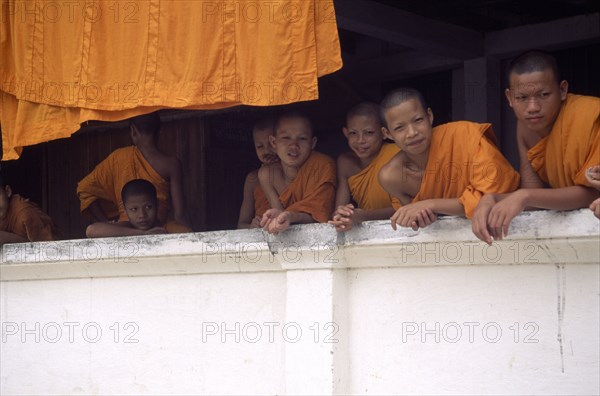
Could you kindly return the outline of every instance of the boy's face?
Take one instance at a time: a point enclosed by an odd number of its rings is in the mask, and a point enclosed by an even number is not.
[[[419,101],[415,99],[410,99],[392,108],[388,109],[385,113],[385,119],[388,126],[382,128],[384,135],[395,142],[400,149],[408,154],[418,155],[428,151],[431,142],[433,115],[430,109],[424,110]]]
[[[0,220],[2,220],[6,218],[8,211],[10,202],[11,190],[10,186],[7,185],[2,188],[0,188]]]
[[[269,136],[273,135],[272,129],[269,128],[265,129],[253,129],[253,139],[255,147],[256,154],[258,158],[262,164],[270,164],[279,160],[271,145],[269,141]]]
[[[348,145],[357,156],[361,159],[367,159],[374,158],[379,152],[383,142],[383,135],[381,129],[381,123],[375,117],[363,115],[357,115],[349,118],[347,122],[347,127],[343,127],[343,132],[348,141]]]
[[[300,167],[308,158],[317,141],[316,137],[313,138],[309,123],[304,118],[284,118],[279,121],[275,136],[270,136],[270,141],[282,164],[289,166],[295,166]]]
[[[157,210],[157,201],[150,196],[142,194],[143,195],[130,195],[124,203],[125,210],[131,224],[135,228],[142,230],[147,230],[155,226]]]
[[[567,81],[562,81],[559,85],[551,69],[521,74],[512,73],[510,76],[510,88],[505,90],[505,94],[508,100],[510,106],[514,112],[516,117],[525,127],[543,137],[549,134],[556,119],[560,111],[562,102],[566,99],[568,88]]]

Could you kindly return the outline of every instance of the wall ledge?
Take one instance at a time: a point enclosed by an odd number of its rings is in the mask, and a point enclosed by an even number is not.
[[[46,279],[178,275],[209,273],[253,272],[318,269],[466,265],[560,264],[567,262],[598,264],[600,257],[600,221],[587,209],[566,212],[544,211],[525,212],[514,219],[508,239],[497,242],[489,246],[477,240],[472,233],[470,220],[456,217],[445,217],[428,227],[417,232],[404,228],[394,231],[388,221],[369,221],[346,233],[338,233],[328,224],[315,224],[294,226],[281,235],[273,236],[259,229],[221,231],[198,233],[72,240],[4,245],[1,253],[0,280],[5,281]]]

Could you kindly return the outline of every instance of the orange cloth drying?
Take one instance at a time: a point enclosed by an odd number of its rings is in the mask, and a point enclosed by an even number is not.
[[[166,108],[197,109],[215,109],[239,105],[268,106],[318,99],[317,78],[340,69],[342,64],[333,0],[248,1],[230,0],[201,1],[197,0],[61,1],[3,1],[0,11],[0,122],[2,126],[2,160],[17,159],[25,146],[71,136],[87,120],[116,121]]]

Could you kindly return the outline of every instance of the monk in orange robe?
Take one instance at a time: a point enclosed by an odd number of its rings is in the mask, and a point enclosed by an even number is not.
[[[251,172],[246,176],[243,193],[243,201],[240,210],[237,229],[246,228],[256,228],[260,227],[260,221],[263,215],[270,207],[267,199],[263,192],[258,179],[258,169]],[[253,129],[253,140],[256,154],[262,165],[267,165],[278,161],[278,157],[272,148],[268,137],[274,134],[274,120],[271,116],[257,122]]]
[[[156,189],[152,183],[144,179],[135,179],[126,183],[121,192],[121,196],[125,209],[128,220],[114,223],[98,222],[89,225],[86,230],[86,236],[91,238],[100,237],[112,237],[127,236],[146,235],[167,233],[169,231],[159,223],[157,216],[158,203]]]
[[[542,51],[529,51],[513,60],[509,68],[509,88],[505,90],[506,97],[517,118],[517,140],[520,157],[521,188],[510,194],[491,194],[483,198],[473,221],[473,232],[482,240],[490,244],[493,239],[501,239],[508,234],[508,228],[513,218],[526,208],[569,210],[587,207],[600,195],[586,178],[586,170],[600,162],[600,98],[568,94],[568,82],[560,79],[555,57]]]
[[[418,91],[401,87],[387,95],[381,103],[381,109],[384,122],[383,133],[399,146],[401,151],[381,169],[379,177],[382,185],[394,198],[393,204],[396,211],[392,217],[392,226],[395,230],[397,225],[417,229],[428,225],[437,219],[438,214],[472,217],[481,197],[484,193],[514,191],[519,185],[519,175],[495,146],[495,137],[490,125],[463,121],[449,123],[432,128],[433,114]]]
[[[0,178],[0,246],[6,243],[13,243],[43,241],[49,241],[57,239],[58,234],[57,230],[50,217],[45,213],[35,204],[17,194],[13,194],[10,186],[5,184],[1,175]]]
[[[270,209],[265,212],[261,221],[261,227],[274,234],[284,231],[292,224],[299,223],[326,222],[333,209],[335,195],[336,179],[335,162],[329,157],[313,150],[318,139],[313,136],[310,120],[299,113],[290,112],[283,115],[278,119],[275,129],[275,135],[270,137],[270,141],[281,162],[262,167],[259,171],[259,180],[262,188],[270,204]]]
[[[336,209],[329,223],[335,226],[337,231],[346,231],[363,221],[369,220],[388,219],[394,212],[391,202],[391,197],[381,186],[378,179],[379,170],[395,155],[399,152],[399,148],[394,144],[383,144],[384,137],[381,129],[382,125],[379,114],[379,106],[374,103],[364,102],[355,106],[348,112],[343,132],[352,151],[340,155],[337,162],[338,184],[336,196]],[[357,208],[351,201],[353,200]]]
[[[158,200],[158,211],[157,216],[160,223],[165,224],[169,232],[190,232],[183,195],[181,162],[176,158],[167,156],[158,150],[156,143],[156,138],[160,125],[160,118],[154,113],[149,115],[136,117],[130,120],[131,136],[134,145],[115,150],[78,184],[77,193],[81,203],[80,209],[83,214],[98,222],[106,222],[114,220],[121,222],[128,221],[121,197],[121,190],[128,181],[135,179],[144,179],[149,181],[156,187]],[[173,203],[174,221],[168,221],[172,202]]]

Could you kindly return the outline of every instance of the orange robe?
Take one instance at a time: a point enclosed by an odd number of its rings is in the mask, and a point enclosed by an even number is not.
[[[315,221],[323,223],[327,222],[333,210],[336,191],[336,168],[334,160],[328,156],[318,152],[313,151],[307,160],[302,166],[293,182],[280,194],[279,199],[286,211],[302,212],[311,215]]]
[[[600,98],[568,94],[567,100],[563,102],[560,112],[549,135],[542,139],[528,151],[528,158],[533,168],[542,180],[554,188],[566,187],[576,185],[590,186],[585,177],[586,168],[600,164]]]
[[[186,0],[12,1],[2,0],[0,8],[0,121],[2,125],[3,160],[16,159],[24,146],[71,136],[87,120],[116,121],[166,108],[215,109],[241,105],[270,106],[318,99],[318,78],[342,68],[342,61],[333,0],[305,0],[283,1],[261,0]]]
[[[458,198],[464,209],[467,217],[471,218],[480,199],[485,193],[503,193],[513,191],[519,187],[520,176],[495,146],[496,139],[490,124],[481,124],[465,121],[458,121],[434,127],[431,141],[428,161],[423,176],[420,189],[412,201],[416,202],[429,199],[444,198]],[[398,209],[401,205],[397,198],[393,198],[393,208]]]
[[[121,190],[126,183],[134,179],[144,179],[150,181],[155,187],[157,191],[158,205],[157,218],[159,223],[163,224],[167,223],[167,219],[170,208],[170,183],[162,178],[145,158],[141,152],[134,146],[128,146],[114,151],[78,184],[77,193],[81,203],[80,208],[81,213],[91,217],[89,210],[90,205],[97,200],[100,200],[100,205],[107,218],[122,221],[128,221],[121,197]],[[166,227],[169,232],[187,232],[191,231],[188,227],[170,221]]]
[[[391,207],[391,197],[383,188],[379,183],[378,176],[380,169],[395,155],[399,152],[399,148],[394,144],[383,144],[379,153],[368,166],[356,174],[348,178],[348,183],[351,194],[354,200],[360,208],[367,210],[373,210]]]
[[[255,216],[261,217],[270,207],[268,200],[263,191],[259,183],[255,188],[253,194],[255,206]]]
[[[34,203],[16,194],[11,197],[8,211],[6,217],[0,221],[0,231],[4,231],[19,235],[27,239],[32,242],[37,241],[49,241],[57,239],[58,232],[50,217],[45,213]]]

